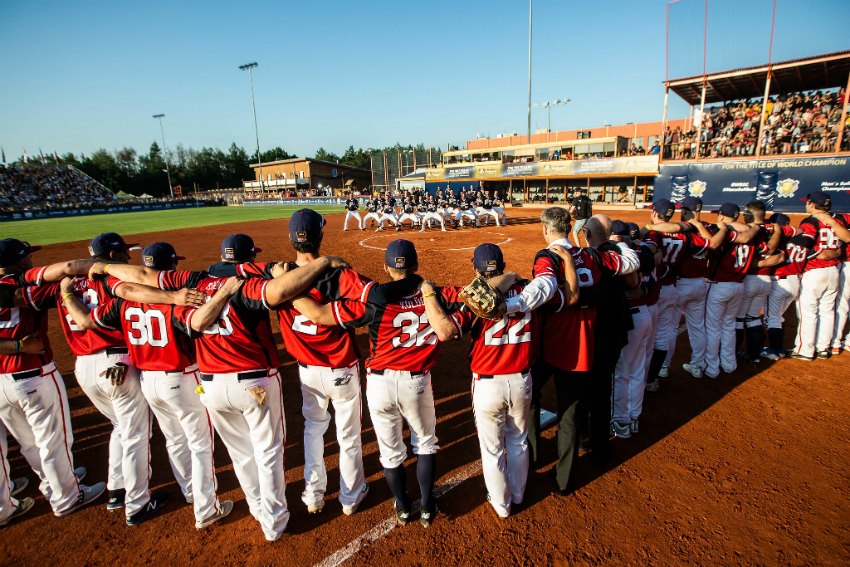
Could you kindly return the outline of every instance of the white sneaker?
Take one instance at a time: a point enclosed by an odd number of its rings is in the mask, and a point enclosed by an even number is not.
[[[66,516],[88,505],[101,496],[106,491],[106,485],[103,481],[90,487],[85,485],[80,484],[80,493],[77,502],[70,508],[62,512],[54,512],[55,517],[61,517]]]
[[[703,378],[703,373],[702,369],[694,365],[688,363],[684,363],[682,367],[685,371],[689,373],[695,378]]]
[[[348,516],[353,515],[357,510],[359,506],[362,502],[368,496],[369,490],[369,486],[367,483],[361,493],[360,497],[356,503],[352,505],[343,505],[343,513]]]
[[[669,376],[669,367],[666,367],[662,366],[662,367],[659,371],[658,377],[668,378]]]
[[[195,525],[196,529],[203,529],[224,518],[233,510],[234,505],[232,501],[227,500],[220,503],[219,509],[211,516],[201,521],[196,521]]]
[[[14,497],[21,492],[28,486],[29,482],[28,477],[20,477],[22,478],[15,479],[11,481],[11,489],[10,496]]]
[[[323,510],[324,504],[324,500],[321,500],[307,504],[308,513],[315,514],[319,513]]]
[[[610,425],[611,427],[611,432],[617,437],[621,438],[626,439],[631,437],[631,424],[629,423],[621,424],[614,420],[612,420]]]

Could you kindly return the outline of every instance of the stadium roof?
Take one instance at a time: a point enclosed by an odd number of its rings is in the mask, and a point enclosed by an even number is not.
[[[850,73],[850,50],[842,51],[777,62],[770,65],[771,73],[770,95],[800,91],[806,91],[841,87],[847,84]],[[768,69],[766,65],[749,67],[708,74],[706,78],[706,104],[752,98],[763,98]],[[669,88],[689,104],[696,106],[700,105],[703,76],[699,75],[667,81]]]
[[[352,166],[344,164],[311,158],[291,158],[289,159],[263,162],[263,166],[277,165],[282,164],[301,162],[314,162],[346,169],[351,170],[371,173],[371,170]],[[253,168],[259,168],[259,163],[253,163],[249,165]]]

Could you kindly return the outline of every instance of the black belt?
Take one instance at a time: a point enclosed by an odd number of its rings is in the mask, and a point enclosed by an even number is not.
[[[640,308],[638,307],[632,307],[629,309],[629,313],[630,315],[634,315],[640,313]]]
[[[268,377],[268,370],[257,370],[259,371],[242,372],[237,374],[237,378],[239,381],[246,380],[256,379]],[[201,373],[201,381],[212,381],[215,374],[207,374]]]
[[[371,370],[370,368],[369,373],[371,374],[384,376],[385,370],[384,369],[376,370]],[[424,372],[412,372],[410,373],[411,377],[416,377],[421,376],[425,374]]]
[[[109,347],[105,349],[106,355],[123,355],[129,353],[128,347]]]
[[[344,367],[330,368],[331,371],[337,371],[347,369],[351,366],[348,366]],[[303,368],[308,368],[311,366],[298,361],[298,365]]]
[[[494,379],[496,375],[492,375],[478,374],[478,379]],[[530,372],[529,368],[526,369],[519,372],[517,373],[519,374],[526,374]]]
[[[13,380],[17,381],[24,380],[36,377],[41,376],[41,368],[36,369],[14,373],[11,374]]]
[[[783,280],[793,276],[789,276],[787,275],[785,276],[772,276],[778,279],[776,280]],[[797,276],[795,275],[794,275],[795,277]]]

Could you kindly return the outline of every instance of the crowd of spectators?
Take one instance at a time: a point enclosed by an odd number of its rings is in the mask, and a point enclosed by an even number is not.
[[[47,168],[35,167],[13,168],[0,168],[0,210],[12,211],[60,208],[84,205],[94,205],[115,199],[112,192],[72,166],[60,166]]]
[[[831,90],[794,93],[769,98],[765,108],[764,128],[759,140],[759,128],[762,111],[762,98],[746,100],[706,108],[703,116],[701,137],[696,128],[686,131],[678,127],[674,129],[668,127],[664,140],[664,159],[693,159],[697,154],[698,145],[700,158],[742,157],[755,157],[757,144],[761,144],[761,155],[791,155],[834,151],[841,126],[841,114],[846,94],[844,88]],[[848,117],[841,150],[850,150],[850,117]]]

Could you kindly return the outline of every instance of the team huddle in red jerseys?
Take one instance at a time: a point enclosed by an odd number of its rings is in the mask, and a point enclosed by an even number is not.
[[[644,391],[657,391],[660,377],[667,377],[683,312],[693,353],[684,369],[698,379],[734,371],[739,357],[752,363],[784,357],[782,313],[798,298],[802,321],[792,357],[812,359],[839,353],[850,337],[841,338],[850,300],[847,216],[829,214],[829,198],[813,192],[806,203],[811,216],[795,229],[781,213],[765,221],[765,206],[757,201],[747,205],[740,223],[737,205],[722,206],[715,226],[700,222],[702,202],[690,197],[681,203],[682,222],[671,222],[677,207],[665,200],[654,203],[651,222],[643,229],[597,214],[584,225],[585,248],[569,242],[570,214],[561,207],[546,208],[540,217],[544,246],[533,259],[531,281],[509,271],[499,246],[485,242],[475,249],[469,275],[484,277],[505,296],[496,319],[479,319],[460,301],[460,287],[440,287],[420,277],[416,247],[404,239],[389,243],[383,260],[388,283],[377,283],[357,273],[342,259],[320,255],[326,219],[311,209],[298,210],[289,221],[289,239],[297,257],[291,262],[256,262],[259,250],[248,235],[234,234],[222,241],[220,262],[202,271],[180,271],[181,257],[170,243],[155,242],[142,249],[143,266],[128,264],[134,246],[115,233],[100,234],[89,245],[89,258],[33,268],[33,254],[40,248],[11,238],[0,241],[0,431],[4,477],[0,480],[0,527],[31,510],[33,498],[14,498],[27,487],[27,478],[10,479],[5,429],[17,440],[56,516],[65,516],[107,495],[107,510],[124,512],[128,525],[137,525],[158,513],[173,497],[167,490],[150,491],[150,437],[154,418],[165,436],[169,462],[183,499],[194,508],[196,529],[204,529],[230,514],[234,503],[218,499],[213,446],[216,432],[227,449],[251,513],[269,542],[281,538],[290,518],[284,470],[286,423],[279,355],[269,319],[276,313],[286,351],[298,364],[304,422],[305,484],[301,499],[309,513],[321,513],[326,502],[325,435],[333,414],[339,448],[339,501],[344,515],[354,514],[369,492],[363,461],[361,434],[363,385],[354,329],[368,328],[365,395],[396,517],[402,526],[417,518],[427,528],[440,513],[434,489],[439,443],[431,374],[443,342],[468,335],[473,410],[478,433],[489,510],[502,519],[522,505],[529,469],[542,465],[548,448],[540,442],[542,387],[554,377],[558,421],[554,489],[567,495],[580,449],[603,461],[609,457],[611,435],[626,438],[638,432]],[[76,361],[75,376],[83,392],[112,425],[105,483],[80,484],[87,471],[73,465],[73,437],[65,387],[52,359],[45,312],[55,308]],[[405,425],[409,430],[421,496],[417,502],[407,492]]]

